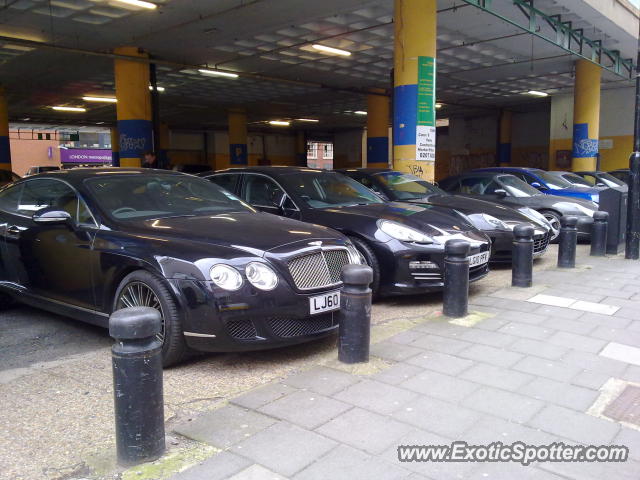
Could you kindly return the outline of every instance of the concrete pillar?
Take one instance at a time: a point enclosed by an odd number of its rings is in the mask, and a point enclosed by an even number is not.
[[[229,142],[229,154],[230,152],[229,162],[230,166],[248,166],[247,133],[247,121],[246,112],[243,110],[235,109],[228,112]]]
[[[590,170],[595,170],[597,161],[599,136],[600,101],[601,83],[601,67],[587,60],[579,59],[576,64],[574,95],[574,109],[572,167],[573,171]]]
[[[412,173],[430,181],[434,180],[435,160],[435,104],[437,0],[395,0],[394,26],[395,30],[394,49],[394,68],[393,163],[394,169]]]
[[[11,171],[12,168],[11,163],[11,158],[9,134],[9,123],[7,103],[4,88],[0,86],[0,169]]]
[[[307,136],[305,130],[298,130],[296,133],[296,165],[298,166],[307,167]]]
[[[112,160],[112,166],[118,167],[120,166],[119,147],[119,135],[118,130],[115,126],[110,129],[111,140]]]
[[[367,143],[366,150],[367,166],[373,168],[388,168],[389,164],[389,148],[388,135],[389,119],[390,101],[388,96],[384,95],[384,90],[377,92],[373,92],[367,95]]]
[[[500,115],[499,134],[498,157],[499,166],[509,166],[511,162],[512,136],[512,112],[507,110],[502,110]]]
[[[140,167],[144,152],[153,150],[153,132],[151,98],[149,88],[149,64],[134,60],[116,59],[114,67],[117,104],[117,125],[119,136],[120,166],[125,167]],[[148,54],[136,47],[119,47],[114,50],[115,54],[133,57],[148,58]]]

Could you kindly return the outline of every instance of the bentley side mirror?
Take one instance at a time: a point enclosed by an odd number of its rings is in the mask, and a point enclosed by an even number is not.
[[[507,194],[506,190],[502,189],[496,189],[495,191],[494,189],[494,194],[500,197],[506,197],[507,195]]]
[[[538,182],[533,182],[532,181],[531,186],[539,190],[547,190],[547,187],[544,186]]]
[[[42,224],[47,224],[51,225],[60,224],[67,224],[71,222],[71,215],[67,212],[54,207],[42,208],[44,209],[39,210],[33,214],[32,219],[35,223]]]

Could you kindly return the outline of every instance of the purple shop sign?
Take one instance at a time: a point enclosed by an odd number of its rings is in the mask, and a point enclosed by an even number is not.
[[[82,164],[89,163],[111,163],[112,159],[112,153],[110,149],[60,149],[60,157],[61,163],[78,163]]]

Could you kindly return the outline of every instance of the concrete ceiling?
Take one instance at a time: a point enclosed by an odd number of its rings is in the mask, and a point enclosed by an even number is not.
[[[166,89],[160,96],[161,119],[176,127],[193,128],[224,126],[227,107],[246,106],[251,122],[262,122],[269,119],[306,117],[319,118],[318,129],[349,128],[364,125],[364,117],[352,112],[367,109],[363,91],[371,87],[389,88],[393,57],[393,2],[389,0],[325,0],[321,2],[294,0],[154,0],[160,7],[152,12],[127,6],[114,0],[0,0],[0,80],[9,92],[10,114],[13,121],[92,123],[116,121],[114,105],[84,104],[89,110],[84,114],[61,114],[50,109],[51,105],[81,105],[83,94],[113,94],[113,59],[107,54],[120,45],[140,45],[158,59],[158,84]],[[549,100],[534,100],[522,93],[533,89],[555,94],[572,91],[574,57],[563,50],[461,0],[439,0],[437,99],[446,104],[440,115],[491,110],[506,106],[529,109],[528,104]],[[623,56],[635,57],[636,39],[625,29],[598,14],[589,0],[536,0],[535,7],[550,15],[559,14],[575,28],[584,28],[586,36],[622,52]],[[196,71],[199,65],[251,74],[234,79],[206,76]],[[311,42],[351,50],[351,57],[326,56],[308,48]],[[522,16],[509,0],[493,0],[505,17]],[[614,88],[631,83],[606,71],[603,75],[604,88]]]

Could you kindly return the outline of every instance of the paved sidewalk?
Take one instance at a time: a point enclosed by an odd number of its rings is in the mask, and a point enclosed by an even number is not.
[[[175,427],[175,433],[216,448],[216,454],[170,478],[174,480],[257,479],[424,479],[640,479],[640,372],[640,264],[618,258],[596,259],[585,256],[579,259],[580,269],[565,271],[554,269],[538,273],[532,289],[503,289],[488,295],[471,298],[474,315],[453,322],[439,315],[410,319],[416,326],[372,346],[372,362],[352,368],[331,361],[231,399],[228,404]],[[562,441],[568,444],[616,444],[629,446],[631,459],[623,463],[538,463],[524,467],[514,463],[412,463],[398,462],[397,445],[449,444],[458,439],[474,444],[523,442],[538,445]],[[624,390],[631,402],[610,406]]]

